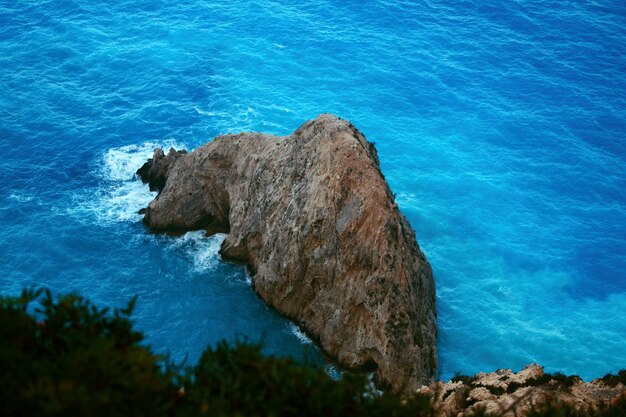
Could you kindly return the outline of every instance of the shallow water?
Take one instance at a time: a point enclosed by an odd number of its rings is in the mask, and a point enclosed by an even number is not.
[[[196,361],[203,347],[223,338],[264,339],[267,351],[300,357],[307,340],[254,296],[243,269],[218,260],[219,236],[206,239],[197,231],[178,238],[151,235],[144,229],[136,212],[154,196],[132,175],[156,145],[195,148],[219,134],[249,130],[285,135],[321,112],[331,112],[351,120],[377,146],[383,170],[434,269],[438,292],[440,377],[539,362],[550,371],[559,370],[591,378],[626,366],[626,148],[626,6],[622,1],[568,2],[395,1],[225,2],[118,1],[113,4],[58,0],[0,2],[0,181],[0,293],[13,294],[30,284],[46,285],[57,292],[78,291],[102,305],[120,306],[137,293],[136,323],[156,350],[169,351],[176,360]],[[314,361],[322,362],[319,352],[309,347]]]

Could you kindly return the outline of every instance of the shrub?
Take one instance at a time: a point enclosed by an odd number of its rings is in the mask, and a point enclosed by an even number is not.
[[[614,403],[609,406],[602,406],[597,409],[577,409],[571,406],[553,402],[546,403],[538,406],[529,412],[528,417],[622,417],[626,416],[626,396],[622,394]]]
[[[524,383],[511,382],[507,388],[507,393],[514,393],[518,388],[532,386],[539,386],[551,383],[552,381],[556,382],[556,387],[561,388],[568,389],[581,380],[579,376],[573,375],[567,376],[559,371],[553,374],[546,373],[538,377],[530,379]]]
[[[0,297],[0,404],[3,409],[0,414],[9,416],[60,415],[162,415],[172,408],[172,399],[177,391],[169,371],[162,366],[163,360],[138,343],[144,337],[133,329],[129,319],[134,303],[134,298],[125,309],[110,311],[98,308],[77,295],[64,296],[54,301],[49,291],[25,290],[19,298]],[[26,312],[34,300],[40,301],[34,317]]]
[[[472,386],[477,379],[477,377],[475,376],[471,376],[463,375],[457,372],[451,379],[451,382],[461,382],[469,386]]]
[[[611,387],[615,387],[619,383],[626,385],[626,369],[619,370],[617,375],[614,375],[610,373],[607,374],[601,378],[600,379],[607,385]]]
[[[403,399],[385,393],[379,394],[371,389],[364,375],[348,373],[339,381],[331,379],[323,369],[300,364],[291,359],[263,355],[259,345],[240,343],[232,345],[222,342],[205,350],[196,366],[183,368],[175,366],[140,343],[144,337],[134,329],[130,320],[135,300],[123,309],[100,309],[78,295],[73,294],[54,299],[48,290],[24,290],[19,297],[0,296],[0,416],[226,416],[310,416],[437,417],[437,410],[426,396],[419,395]],[[591,414],[556,404],[545,405],[533,411],[532,417],[615,417],[625,415],[626,402],[623,398],[611,406]],[[454,379],[471,384],[474,379],[457,375]],[[485,409],[477,409],[471,414],[477,417],[486,415]]]
[[[364,375],[348,373],[339,381],[333,380],[323,369],[302,365],[291,359],[262,355],[260,345],[241,343],[231,346],[224,342],[206,350],[195,367],[180,369],[140,344],[144,336],[132,328],[130,319],[135,299],[125,309],[100,309],[78,295],[72,294],[54,300],[49,291],[25,290],[19,298],[0,296],[0,416],[117,416],[135,415],[158,416],[269,416],[434,416],[429,400],[421,395],[404,401],[388,394],[376,395],[369,387]]]

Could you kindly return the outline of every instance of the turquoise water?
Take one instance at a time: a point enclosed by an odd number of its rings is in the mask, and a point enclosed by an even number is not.
[[[159,352],[170,352],[175,360],[196,361],[203,347],[223,338],[264,340],[266,351],[300,357],[304,346],[312,360],[322,364],[322,357],[292,325],[264,306],[254,293],[242,268],[221,262],[217,254],[221,236],[205,239],[198,231],[177,239],[147,233],[136,212],[154,197],[132,174],[157,145],[196,148],[218,134],[248,130],[285,135],[321,112],[331,112],[351,120],[378,148],[382,168],[434,269],[438,293],[440,377],[541,363],[550,371],[559,370],[591,378],[626,367],[626,35],[626,4],[622,1],[569,2],[537,1],[326,1],[304,2],[120,1],[109,4],[81,1],[0,1],[0,266],[0,293],[13,294],[30,284],[46,285],[58,293],[76,290],[102,305],[120,306],[137,293],[136,323]]]

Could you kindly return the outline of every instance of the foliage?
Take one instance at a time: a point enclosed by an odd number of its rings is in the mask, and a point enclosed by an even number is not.
[[[566,389],[570,388],[577,382],[581,380],[579,376],[574,375],[568,376],[560,372],[552,373],[545,373],[540,376],[530,379],[522,384],[514,382],[510,383],[507,388],[507,393],[512,393],[521,387],[547,385],[545,384],[554,383],[556,387]]]
[[[618,371],[618,374],[616,375],[609,373],[602,377],[601,380],[603,382],[607,385],[611,387],[615,387],[619,383],[620,383],[626,386],[626,369],[621,369],[622,370]]]
[[[570,376],[567,376],[559,372],[553,374],[545,373],[540,376],[530,379],[522,383],[520,383],[513,381],[508,384],[506,390],[502,387],[490,385],[485,385],[477,383],[477,376],[470,376],[458,374],[451,378],[451,382],[461,382],[471,388],[479,387],[483,387],[487,389],[493,394],[498,396],[504,394],[505,392],[511,394],[521,387],[536,386],[540,386],[548,384],[553,384],[555,388],[567,389],[574,385],[576,382],[580,381],[580,377],[574,375]]]
[[[88,301],[74,294],[54,300],[49,291],[25,290],[19,298],[0,296],[0,416],[40,416],[55,415],[114,416],[118,415],[181,416],[271,416],[433,416],[428,398],[420,396],[403,401],[388,394],[376,395],[369,387],[364,375],[348,374],[340,381],[332,380],[323,369],[302,365],[290,359],[262,355],[260,346],[241,343],[230,346],[224,342],[206,350],[196,367],[185,369],[176,368],[141,344],[142,335],[132,329],[130,318],[135,300],[131,300],[127,308],[114,310],[99,309]]]
[[[176,393],[172,375],[162,367],[161,359],[139,344],[143,335],[133,330],[129,319],[134,303],[134,298],[125,309],[117,310],[99,309],[77,295],[67,295],[55,302],[49,291],[25,290],[19,298],[0,297],[0,397],[1,415],[129,415],[162,415],[172,408],[172,398]],[[39,320],[26,313],[34,300],[40,301],[36,311]]]
[[[0,415],[5,416],[247,416],[308,416],[437,417],[437,407],[432,405],[428,397],[420,395],[405,399],[373,391],[364,375],[348,373],[339,381],[334,380],[322,369],[300,364],[291,359],[263,355],[259,345],[240,343],[232,345],[223,342],[206,350],[196,366],[183,369],[175,366],[140,343],[144,336],[134,330],[130,319],[135,299],[125,309],[100,309],[78,295],[72,294],[55,299],[47,290],[23,290],[21,297],[0,297]],[[550,405],[534,411],[533,417],[613,417],[624,413],[624,400],[598,414],[579,414],[560,405]],[[484,408],[474,411],[475,417],[486,416]],[[459,380],[472,380],[458,376]]]
[[[471,376],[463,375],[457,372],[451,379],[451,382],[461,382],[469,386],[473,385],[477,378],[476,376]]]
[[[232,347],[222,341],[214,348],[207,349],[193,371],[186,401],[186,406],[192,415],[208,414],[254,416],[276,415],[289,416],[344,416],[349,415],[386,416],[428,416],[431,408],[426,397],[417,397],[403,404],[390,395],[377,396],[367,389],[367,382],[363,375],[346,374],[341,381],[334,381],[323,369],[300,365],[288,358],[280,358],[262,355],[260,346],[239,343]]]
[[[578,410],[571,406],[552,402],[541,405],[530,411],[527,417],[622,417],[626,416],[626,396],[622,395],[614,403],[609,406],[601,407],[596,410],[582,409]]]

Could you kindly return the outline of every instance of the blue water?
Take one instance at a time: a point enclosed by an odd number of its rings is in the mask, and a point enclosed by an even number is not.
[[[156,350],[193,363],[205,346],[221,339],[264,340],[267,351],[299,357],[310,342],[256,298],[243,269],[220,261],[217,252],[222,236],[206,239],[198,232],[175,238],[148,234],[135,212],[154,197],[132,174],[157,145],[195,148],[219,134],[249,130],[285,135],[321,112],[331,112],[353,121],[377,147],[383,170],[434,269],[438,293],[440,377],[541,363],[550,371],[574,372],[588,379],[626,367],[626,19],[624,0],[573,2],[543,0],[492,2],[474,0],[386,1],[115,1],[0,1],[0,294],[14,294],[30,284],[46,285],[56,292],[78,291],[101,305],[121,306],[137,293],[136,323]],[[313,361],[324,362],[318,350],[308,349]]]

